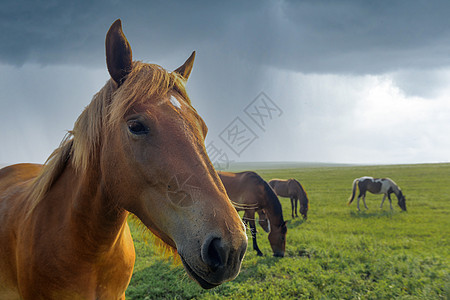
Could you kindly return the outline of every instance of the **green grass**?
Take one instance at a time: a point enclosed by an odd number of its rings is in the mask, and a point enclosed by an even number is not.
[[[203,290],[187,276],[181,266],[176,266],[154,254],[151,246],[141,241],[137,230],[132,226],[137,255],[134,274],[127,292],[127,299],[394,299],[449,299],[450,295],[450,247],[448,239],[450,235],[450,164],[431,164],[425,165],[372,166],[368,167],[331,167],[257,170],[266,181],[272,178],[296,178],[302,183],[310,198],[310,209],[306,223],[299,219],[291,220],[289,199],[281,198],[285,220],[289,220],[285,258],[272,258],[266,232],[259,228],[258,243],[265,256],[257,257],[250,244],[240,274],[236,279],[211,290]],[[385,202],[383,209],[378,209],[383,196],[367,194],[366,200],[369,210],[356,211],[356,203],[346,206],[353,179],[364,175],[378,177],[390,177],[401,187],[407,199],[407,212],[402,212],[394,200],[394,211],[389,210],[389,204]]]

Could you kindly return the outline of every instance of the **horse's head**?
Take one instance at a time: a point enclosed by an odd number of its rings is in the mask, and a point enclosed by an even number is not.
[[[307,220],[308,205],[307,203],[305,204],[301,202],[300,205],[300,213],[305,221],[306,220]]]
[[[406,206],[406,199],[402,192],[399,189],[399,192],[397,196],[398,200],[398,204],[403,211],[407,211]]]
[[[270,230],[271,230],[268,236],[269,242],[271,246],[273,253],[274,257],[284,257],[285,251],[286,238],[287,230],[286,222],[282,222],[281,225],[275,226],[277,225],[271,224]]]
[[[300,213],[305,221],[306,219],[307,221],[307,215],[309,207],[309,200],[305,191],[304,196],[305,197],[300,197]]]
[[[290,182],[294,183],[295,186],[297,190],[297,194],[299,199],[300,205],[300,213],[305,221],[306,219],[307,221],[307,213],[309,209],[309,200],[306,192],[301,184],[295,179],[289,179]]]
[[[188,274],[204,288],[212,288],[237,276],[247,245],[247,239],[242,221],[228,198],[225,190],[206,153],[204,142],[207,131],[207,127],[191,104],[184,87],[192,69],[195,53],[179,68],[171,73],[158,66],[132,61],[130,46],[122,31],[120,19],[111,26],[106,38],[106,53],[108,70],[112,78],[109,83],[111,91],[107,119],[108,128],[102,131],[100,161],[104,185],[120,206],[136,215],[153,233],[169,246],[177,251]]]

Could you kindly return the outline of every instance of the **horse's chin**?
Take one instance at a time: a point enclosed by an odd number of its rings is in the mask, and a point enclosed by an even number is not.
[[[181,260],[186,271],[190,277],[194,280],[204,289],[210,289],[216,287],[222,283],[211,283],[206,280],[195,272],[189,265],[184,258],[180,255]]]

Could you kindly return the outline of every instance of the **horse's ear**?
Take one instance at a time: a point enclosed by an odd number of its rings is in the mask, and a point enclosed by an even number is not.
[[[182,66],[181,66],[174,71],[180,75],[186,80],[188,79],[192,70],[194,61],[195,59],[195,51],[193,51],[191,55]]]
[[[107,67],[110,75],[115,82],[119,85],[123,83],[127,75],[131,72],[132,66],[132,51],[130,45],[127,40],[122,30],[121,20],[117,19],[111,26],[107,33],[105,43],[106,57]]]

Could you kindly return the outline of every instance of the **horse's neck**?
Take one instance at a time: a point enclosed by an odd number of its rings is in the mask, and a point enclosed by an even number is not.
[[[128,213],[124,210],[114,206],[110,200],[101,182],[101,175],[98,171],[90,170],[86,172],[77,172],[69,161],[65,169],[41,202],[36,208],[41,212],[47,210],[58,216],[52,217],[52,222],[62,222],[54,226],[61,226],[70,239],[78,239],[83,240],[83,244],[87,247],[95,245],[95,247],[102,247],[115,242],[120,234],[122,234]]]
[[[397,197],[398,197],[400,193],[400,189],[399,188],[392,180],[388,179],[390,186],[393,191]]]
[[[402,193],[399,187],[394,184],[393,187],[394,192],[398,199],[400,200],[402,196]]]

